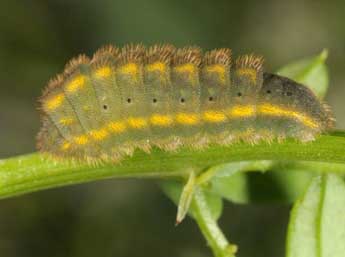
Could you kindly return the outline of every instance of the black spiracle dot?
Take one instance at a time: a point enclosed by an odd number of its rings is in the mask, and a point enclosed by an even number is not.
[[[240,93],[239,91],[237,94],[238,97],[241,97],[242,95],[241,91]]]
[[[180,101],[181,103],[185,103],[185,99],[183,98],[181,98]]]
[[[107,105],[103,105],[103,109],[106,110],[108,109],[108,106]]]
[[[131,103],[132,101],[132,99],[131,98],[127,98],[127,103]]]
[[[267,90],[266,92],[267,94],[271,94],[271,90]]]
[[[214,99],[211,95],[208,99],[211,103]]]
[[[152,101],[153,103],[157,103],[157,99],[155,98],[153,98]]]

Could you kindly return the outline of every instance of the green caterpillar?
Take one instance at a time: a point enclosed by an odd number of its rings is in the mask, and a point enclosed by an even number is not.
[[[170,45],[156,45],[146,48],[142,45],[129,44],[120,49],[112,46],[105,47],[97,51],[91,60],[83,55],[71,61],[66,67],[65,71],[50,82],[40,99],[42,115],[42,126],[38,136],[38,149],[58,157],[69,158],[91,162],[104,161],[118,162],[124,157],[132,154],[137,147],[149,153],[153,145],[167,151],[176,151],[182,146],[198,149],[206,148],[210,144],[230,145],[240,140],[254,144],[259,141],[283,140],[288,137],[303,141],[313,140],[318,134],[330,130],[334,125],[334,119],[329,107],[318,99],[307,87],[284,77],[263,72],[263,58],[255,55],[240,56],[232,65],[230,49],[217,49],[204,53],[197,47],[188,47],[177,49]]]

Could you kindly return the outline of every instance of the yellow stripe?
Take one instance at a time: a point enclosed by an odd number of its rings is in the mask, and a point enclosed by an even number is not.
[[[61,149],[61,150],[65,151],[69,149],[70,149],[71,145],[69,142],[66,142],[62,144]]]
[[[129,117],[127,121],[130,127],[131,126],[133,128],[138,129],[143,128],[147,126],[147,120],[143,118],[137,117],[131,117],[130,119]]]
[[[273,116],[282,117],[294,118],[298,120],[304,124],[305,126],[313,128],[317,128],[320,126],[319,125],[306,115],[297,111],[291,110],[274,105],[270,104],[262,104],[258,106],[258,112],[261,114]]]
[[[112,71],[110,67],[109,66],[106,66],[102,67],[98,69],[94,72],[94,75],[98,78],[105,78],[109,77],[112,73]]]
[[[173,122],[173,120],[170,115],[166,115],[154,114],[150,117],[150,122],[155,126],[160,126],[165,127],[170,126]]]
[[[166,64],[162,62],[157,62],[150,64],[146,66],[146,70],[150,72],[157,71],[162,72],[160,73],[164,73],[166,70]]]
[[[198,123],[199,121],[198,115],[197,114],[189,113],[178,113],[176,116],[176,121],[179,123],[186,125],[194,125]]]
[[[108,124],[108,128],[109,128],[111,132],[117,133],[121,133],[126,130],[126,126],[124,122],[120,121],[116,122],[111,122]]]
[[[218,73],[220,81],[223,83],[225,83],[225,77],[226,69],[224,65],[217,64],[208,66],[205,68],[206,72],[217,73]]]
[[[174,67],[174,70],[179,73],[185,73],[185,74],[187,77],[188,82],[192,85],[190,86],[196,86],[198,81],[198,73],[197,66],[191,63],[186,63],[188,64],[184,64]]]
[[[86,135],[80,135],[82,136],[78,136],[74,138],[74,142],[79,145],[84,145],[88,143],[88,139]]]
[[[97,130],[93,130],[87,134],[73,137],[73,142],[78,145],[84,145],[88,143],[92,140],[99,141],[107,137],[111,133],[123,133],[127,128],[126,123],[130,127],[136,129],[141,129],[147,126],[149,122],[154,126],[159,126],[166,127],[171,126],[174,122],[174,118],[177,123],[185,125],[194,125],[200,123],[200,118],[198,114],[194,113],[185,113],[181,112],[172,117],[171,115],[153,114],[149,118],[135,117],[131,117],[124,121],[118,121],[110,122],[104,127]],[[226,111],[230,118],[244,118],[253,116],[256,114],[256,110],[258,114],[271,116],[292,118],[298,120],[306,126],[312,128],[317,128],[319,127],[318,123],[303,113],[274,105],[270,104],[261,104],[256,108],[252,105],[237,105]],[[226,121],[227,118],[223,110],[210,110],[202,113],[202,121],[213,123]],[[61,147],[62,150],[67,150],[73,145],[66,141]]]
[[[134,63],[129,63],[124,65],[120,67],[119,66],[119,70],[122,74],[123,73],[131,75],[136,75],[138,72],[138,65]]]
[[[175,67],[175,69],[174,67],[175,71],[180,72],[195,73],[196,69],[196,66],[194,64],[188,63],[186,64],[180,65]]]
[[[229,115],[231,118],[235,118],[250,117],[255,115],[255,110],[254,106],[250,105],[237,105],[233,107],[229,110]]]
[[[240,76],[245,76],[249,77],[250,80],[254,83],[256,83],[257,75],[257,71],[254,69],[247,68],[244,68],[236,70],[236,74]]]
[[[203,118],[205,121],[213,123],[222,122],[226,120],[226,116],[223,112],[219,111],[207,111],[203,113]]]
[[[100,128],[102,129],[90,131],[89,133],[92,138],[97,141],[103,140],[105,138],[109,135],[106,129],[104,128]]]
[[[75,92],[84,86],[85,84],[86,79],[85,76],[81,75],[78,75],[77,77],[72,80],[72,81],[67,84],[66,89],[68,93],[73,93]]]
[[[64,96],[62,92],[61,94],[59,94],[53,97],[48,100],[47,101],[45,104],[46,109],[50,111],[51,111],[59,107],[62,103],[64,99]]]

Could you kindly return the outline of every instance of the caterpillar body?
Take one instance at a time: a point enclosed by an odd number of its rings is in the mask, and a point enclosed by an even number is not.
[[[169,151],[175,151],[184,146],[201,150],[211,144],[229,145],[238,141],[253,143],[260,141],[282,140],[289,137],[302,141],[312,140],[321,133],[333,128],[334,120],[329,107],[315,96],[307,87],[284,77],[263,72],[263,57],[252,55],[239,56],[232,65],[231,49],[216,49],[204,53],[197,47],[187,47],[178,49],[170,45],[157,45],[146,48],[142,45],[129,44],[120,49],[109,45],[97,51],[91,59],[82,55],[70,61],[64,72],[49,82],[40,99],[40,108],[42,112],[42,126],[38,135],[37,144],[40,151],[50,153],[54,156],[69,158],[91,162],[105,161],[118,162],[124,157],[132,154],[136,148],[149,152],[153,146]]]

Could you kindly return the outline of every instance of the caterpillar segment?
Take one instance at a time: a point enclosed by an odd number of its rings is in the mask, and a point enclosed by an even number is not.
[[[82,134],[76,134],[73,139],[71,147],[75,147],[79,146],[84,147],[84,151],[86,152],[87,158],[95,158],[101,151],[103,156],[104,143],[93,139],[92,135],[93,131],[97,130],[103,125],[102,112],[99,105],[96,93],[90,74],[90,59],[82,55],[70,62],[66,69],[65,78],[62,84],[62,88],[66,99],[66,105],[69,104],[75,113],[76,118],[76,122],[74,126],[81,128]],[[93,143],[93,147],[88,147],[92,141]],[[61,117],[62,120],[69,117]],[[64,143],[61,147],[64,149]]]
[[[64,74],[60,74],[50,81],[42,96],[39,100],[41,104],[40,109],[41,113],[42,127],[38,137],[38,145],[39,149],[54,149],[54,152],[58,155],[64,155],[67,151],[74,156],[82,157],[85,156],[85,149],[83,149],[72,147],[76,139],[75,135],[82,135],[86,132],[80,124],[78,116],[66,97],[63,90]],[[49,143],[54,141],[54,146]],[[57,130],[60,133],[56,133]]]
[[[132,155],[136,148],[149,152],[153,145],[166,151],[176,151],[184,146],[194,149],[202,149],[211,144],[229,145],[237,141],[244,141],[254,144],[261,140],[268,142],[288,138],[304,141],[312,140],[318,135],[334,128],[334,119],[330,108],[318,98],[308,88],[289,79],[276,75],[263,72],[263,57],[252,55],[239,56],[233,64],[230,49],[216,49],[203,53],[199,47],[187,47],[178,49],[171,45],[156,45],[146,48],[142,45],[131,44],[120,48],[108,46],[96,51],[91,60],[83,55],[72,60],[66,67],[65,71],[49,82],[40,99],[40,108],[42,112],[42,126],[38,136],[37,148],[56,157],[68,158],[95,163],[106,161],[117,162],[127,156]]]
[[[145,49],[143,45],[135,45],[131,44],[122,48],[119,58],[117,61],[116,76],[116,80],[122,95],[123,114],[126,118],[127,137],[127,141],[124,145],[123,150],[131,154],[136,147],[148,152],[150,151],[151,145],[148,139],[151,137],[150,127],[146,118],[145,117],[149,112],[149,108],[147,103],[146,90],[144,83],[144,67]]]
[[[146,53],[144,75],[144,82],[146,89],[149,112],[153,114],[149,119],[149,122],[151,130],[151,140],[152,144],[166,150],[173,150],[178,148],[180,142],[178,137],[174,133],[174,120],[170,110],[174,110],[172,102],[170,98],[173,92],[171,73],[171,68],[172,58],[176,50],[174,46],[165,44],[167,45],[155,45],[148,48]]]
[[[200,111],[203,115],[202,119],[206,121],[203,127],[203,136],[207,141],[207,143],[214,142],[221,144],[227,144],[232,140],[232,136],[230,132],[227,128],[229,124],[226,111],[223,107],[229,105],[227,94],[228,88],[232,87],[230,74],[231,64],[231,49],[216,49],[205,53],[203,60],[203,64],[201,68],[201,97],[200,95],[201,102]]]
[[[117,60],[120,53],[120,49],[110,46],[108,46],[101,49],[95,53],[90,63],[89,75],[91,79],[95,92],[98,104],[98,108],[101,112],[102,125],[98,128],[90,132],[89,134],[92,139],[100,142],[104,151],[104,158],[108,158],[115,155],[121,156],[125,154],[118,150],[125,143],[127,139],[121,132],[118,127],[114,126],[113,121],[126,118],[122,114],[122,98],[120,89],[117,84],[115,71],[116,67],[114,60]],[[118,136],[112,136],[112,133]]]
[[[262,69],[263,65],[263,60],[262,56],[248,55],[240,56],[236,59],[235,66],[233,70],[231,84],[232,82],[232,87],[228,87],[228,91],[227,93],[229,100],[229,110],[230,123],[229,125],[233,141],[243,140],[251,143],[255,143],[262,138],[261,134],[256,132],[255,123],[257,115],[257,96],[262,86],[263,80],[263,73]]]
[[[180,138],[179,143],[196,148],[203,144],[201,135],[200,124],[201,120],[199,115],[200,109],[200,92],[201,86],[199,78],[199,71],[202,58],[201,49],[197,47],[184,47],[186,48],[177,49],[172,60],[171,80],[172,88],[171,101],[175,120],[174,129],[174,137]]]

